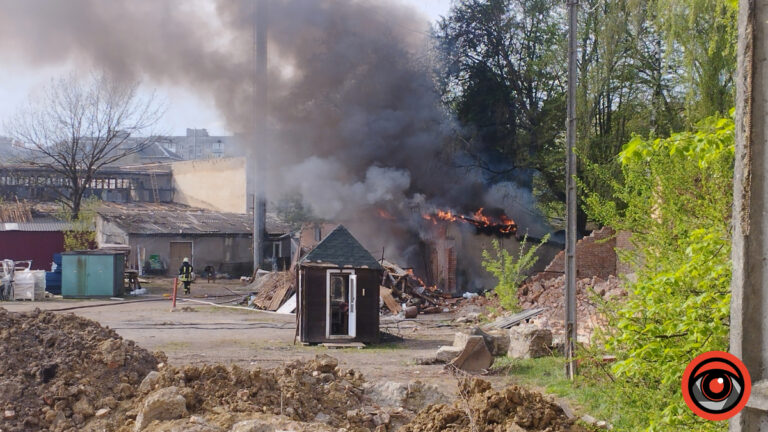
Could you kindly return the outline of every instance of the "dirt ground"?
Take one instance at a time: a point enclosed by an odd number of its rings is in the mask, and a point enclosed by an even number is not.
[[[180,296],[175,311],[171,312],[171,303],[168,297],[173,279],[154,279],[146,286],[150,292],[146,295],[115,300],[75,300],[51,299],[35,302],[4,302],[1,306],[9,311],[52,310],[76,307],[58,313],[73,313],[96,321],[114,330],[120,335],[151,351],[163,351],[174,366],[222,363],[243,366],[275,367],[296,360],[310,360],[320,353],[327,353],[339,359],[340,365],[360,371],[368,381],[385,381],[408,382],[415,379],[436,385],[447,394],[455,394],[457,382],[441,365],[420,365],[417,360],[433,355],[440,345],[450,345],[458,328],[452,323],[454,316],[450,314],[421,315],[417,319],[398,322],[382,319],[381,330],[403,337],[401,341],[386,342],[361,349],[342,349],[330,350],[320,346],[303,346],[299,343],[294,344],[295,316],[236,308],[215,306],[208,303],[218,303],[222,306],[233,305],[231,301],[248,293],[247,288],[239,281],[200,282],[193,284],[191,296]],[[496,388],[508,385],[511,381],[505,376],[486,377]]]

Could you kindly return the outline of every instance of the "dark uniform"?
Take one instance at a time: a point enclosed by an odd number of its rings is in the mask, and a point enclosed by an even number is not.
[[[179,280],[183,282],[184,288],[184,294],[190,294],[190,288],[192,281],[193,266],[188,262],[183,262],[179,270]]]

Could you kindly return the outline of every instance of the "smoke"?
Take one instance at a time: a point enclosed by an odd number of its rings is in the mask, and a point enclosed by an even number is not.
[[[455,169],[452,158],[445,151],[455,125],[443,109],[431,75],[428,20],[411,7],[395,1],[367,0],[267,0],[269,66],[267,139],[248,139],[253,126],[253,0],[170,1],[141,0],[126,2],[95,0],[0,0],[0,51],[34,65],[69,63],[83,69],[98,68],[125,79],[142,79],[156,84],[186,87],[211,100],[227,122],[228,127],[243,138],[244,153],[265,160],[267,187],[271,200],[297,190],[319,217],[348,223],[370,249],[386,246],[393,253],[412,245],[415,221],[414,207],[450,207],[464,212],[482,207],[507,207],[515,220],[520,213],[509,203],[517,200],[530,213],[533,198],[509,192],[514,185],[496,185],[488,191],[479,172]],[[383,209],[393,220],[380,216]]]

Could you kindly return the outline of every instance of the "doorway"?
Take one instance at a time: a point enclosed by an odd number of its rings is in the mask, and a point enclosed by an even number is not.
[[[355,337],[356,333],[356,276],[353,270],[328,270],[327,275],[327,284],[326,309],[327,313],[326,328],[326,336],[329,338],[344,338]]]
[[[190,264],[193,264],[193,242],[178,242],[170,241],[169,273],[170,274],[176,274],[182,263],[185,257],[190,259]]]

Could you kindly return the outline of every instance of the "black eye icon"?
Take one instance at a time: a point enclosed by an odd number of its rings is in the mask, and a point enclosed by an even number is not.
[[[726,359],[720,358],[712,358],[702,362],[691,372],[687,387],[693,403],[703,411],[712,414],[719,414],[727,412],[737,405],[743,397],[745,384],[743,375],[735,365]]]

